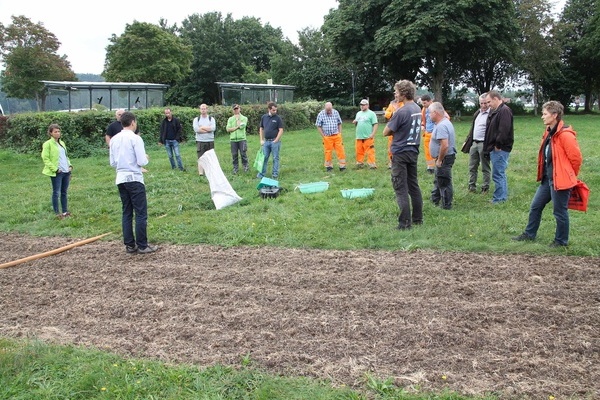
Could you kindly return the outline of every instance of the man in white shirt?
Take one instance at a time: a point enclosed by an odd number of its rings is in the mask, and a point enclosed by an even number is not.
[[[134,133],[137,127],[137,120],[132,112],[124,112],[121,116],[122,131],[110,139],[110,165],[116,169],[116,182],[122,203],[122,227],[125,247],[127,253],[151,253],[156,251],[159,247],[150,245],[147,240],[147,201],[142,167],[148,164],[148,158],[142,138]],[[133,215],[135,211],[135,236],[133,228]]]
[[[475,193],[477,190],[478,166],[481,165],[483,180],[481,187],[481,193],[487,193],[489,189],[491,172],[490,159],[484,155],[484,144],[486,127],[489,114],[489,103],[486,92],[479,97],[480,109],[475,112],[471,129],[466,141],[472,140],[471,146],[463,148],[463,152],[469,153],[469,176],[468,191]]]
[[[195,132],[195,137],[197,148],[197,158],[199,159],[206,152],[214,148],[214,142],[216,126],[215,119],[211,116],[208,115],[208,106],[202,103],[199,107],[200,113],[199,117],[194,118],[193,123],[193,128]],[[198,172],[200,176],[204,176],[204,171],[198,162]]]

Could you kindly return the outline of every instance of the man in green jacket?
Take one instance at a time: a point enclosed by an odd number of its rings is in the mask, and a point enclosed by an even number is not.
[[[237,104],[233,104],[233,111],[234,115],[228,119],[226,131],[230,133],[231,152],[233,164],[233,173],[237,175],[239,167],[239,155],[241,155],[242,163],[245,173],[249,170],[247,151],[246,129],[248,120],[246,116],[242,115],[240,111],[240,106]]]

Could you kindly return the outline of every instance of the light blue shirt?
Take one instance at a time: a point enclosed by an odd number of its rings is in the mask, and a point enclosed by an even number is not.
[[[66,151],[64,147],[57,143],[59,155],[58,162],[58,168],[61,172],[65,172],[66,173],[70,171],[69,168],[69,163],[66,155]]]
[[[448,147],[446,155],[451,155],[456,154],[455,143],[455,131],[453,126],[451,122],[446,118],[442,120],[434,125],[434,126],[430,143],[430,153],[433,158],[437,158],[439,156],[440,146],[441,148],[440,141],[446,139],[448,140]]]
[[[195,140],[199,142],[214,142],[214,133],[216,129],[216,125],[215,118],[211,116],[204,117],[200,116],[193,119],[193,128],[195,132]],[[199,128],[202,126],[210,126],[212,132],[201,133]]]
[[[148,164],[148,159],[146,155],[144,143],[142,138],[129,129],[123,129],[120,133],[112,137],[110,141],[110,165],[116,169],[116,184],[118,185],[122,183],[135,181],[144,184],[144,179],[142,171],[142,167]]]

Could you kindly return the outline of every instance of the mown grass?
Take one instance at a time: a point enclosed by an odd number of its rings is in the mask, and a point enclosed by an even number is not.
[[[510,198],[506,204],[495,206],[489,204],[489,195],[467,194],[467,155],[459,154],[454,170],[455,203],[452,211],[436,209],[427,200],[431,187],[431,177],[425,173],[425,161],[421,158],[420,182],[425,200],[425,224],[408,232],[396,230],[397,207],[386,166],[385,138],[378,137],[376,144],[379,169],[324,173],[321,142],[315,129],[285,133],[282,148],[280,185],[288,190],[276,199],[261,199],[256,188],[258,181],[253,173],[232,176],[227,137],[216,138],[216,149],[222,168],[243,200],[236,205],[217,211],[211,201],[208,182],[195,174],[195,143],[183,144],[182,153],[188,172],[171,171],[164,149],[155,146],[156,138],[145,136],[151,162],[146,178],[149,206],[149,238],[155,243],[269,246],[338,249],[432,250],[443,251],[585,255],[597,257],[600,253],[597,235],[599,200],[594,190],[599,185],[600,149],[597,128],[600,118],[596,114],[566,117],[576,130],[584,156],[584,163],[580,176],[592,190],[588,213],[571,212],[571,245],[566,249],[548,249],[554,233],[554,221],[550,209],[546,210],[537,242],[515,243],[509,238],[521,232],[526,223],[529,204],[537,186],[535,180],[536,160],[542,126],[539,118],[517,116],[515,146],[508,169]],[[253,368],[249,359],[241,360],[238,368],[215,366],[204,369],[186,365],[174,366],[146,360],[126,359],[97,351],[0,338],[0,398],[21,399],[189,399],[466,399],[455,393],[415,393],[395,386],[392,381],[366,376],[362,389],[334,388],[327,382],[269,375]],[[72,217],[58,222],[51,211],[49,179],[41,174],[41,158],[17,154],[2,148],[0,158],[4,173],[0,185],[0,230],[42,236],[92,237],[110,231],[115,232],[105,239],[120,240],[120,202],[107,155],[73,160],[74,172],[69,195]],[[299,183],[329,181],[330,189],[324,193],[302,194],[294,189]],[[349,200],[341,197],[341,188],[376,188],[373,197]],[[353,126],[345,123],[345,144],[349,166],[354,162]],[[470,119],[455,123],[459,147],[470,126]],[[249,143],[251,161],[258,148],[258,137],[250,136]]]
[[[364,389],[357,390],[346,387],[333,387],[329,381],[298,377],[284,377],[268,374],[252,366],[252,359],[244,356],[237,367],[212,366],[204,369],[191,365],[170,365],[162,362],[131,358],[127,359],[108,353],[92,349],[84,349],[72,346],[55,346],[36,341],[21,341],[0,339],[0,398],[13,400],[68,399],[72,400],[109,399],[150,399],[173,400],[197,399],[216,400],[246,399],[261,400],[275,399],[288,400],[360,400],[364,399],[399,400],[449,400],[472,399],[448,391],[436,394],[419,392],[418,388],[405,389],[395,386],[390,380],[382,381],[365,375]]]
[[[425,160],[421,157],[420,183],[425,201],[423,226],[407,232],[395,231],[398,211],[386,164],[385,138],[378,136],[376,144],[379,170],[353,170],[354,153],[353,126],[345,123],[345,145],[350,168],[345,172],[324,173],[321,141],[315,129],[285,133],[282,146],[280,184],[286,191],[276,199],[260,199],[255,172],[233,176],[227,137],[217,137],[216,150],[222,168],[236,191],[243,199],[239,204],[216,211],[211,199],[208,182],[196,174],[195,143],[186,143],[181,147],[188,172],[171,171],[164,149],[157,147],[153,137],[145,136],[150,158],[146,179],[149,207],[149,237],[152,242],[190,244],[204,243],[225,246],[268,246],[340,249],[359,249],[465,251],[507,253],[547,253],[554,234],[554,220],[550,208],[546,209],[537,242],[515,243],[509,239],[523,230],[527,220],[529,204],[536,189],[536,160],[542,126],[538,117],[516,117],[516,145],[511,155],[508,171],[510,198],[506,204],[493,206],[489,204],[490,195],[471,194],[467,192],[467,155],[460,153],[454,168],[455,201],[453,210],[448,211],[433,207],[428,200],[432,178],[425,171]],[[105,156],[73,160],[74,170],[69,195],[72,218],[57,222],[50,207],[50,180],[41,174],[41,160],[37,157],[16,154],[0,149],[0,161],[4,170],[1,188],[0,230],[47,236],[89,237],[112,231],[113,235],[105,239],[120,239],[120,202],[114,182],[114,171],[108,164],[107,149]],[[568,249],[556,249],[554,253],[599,256],[600,244],[595,237],[600,218],[596,211],[600,202],[594,191],[600,182],[599,169],[600,137],[596,130],[600,117],[592,115],[566,117],[577,130],[585,161],[580,176],[592,190],[589,213],[571,212],[571,244]],[[295,187],[299,184],[326,180],[330,185],[328,192],[302,195]],[[367,198],[343,199],[339,190],[350,188],[375,188],[374,196]],[[455,123],[460,146],[470,126],[470,120]],[[249,138],[249,159],[253,159],[258,147],[256,135]]]

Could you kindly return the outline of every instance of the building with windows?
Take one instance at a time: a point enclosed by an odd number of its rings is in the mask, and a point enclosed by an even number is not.
[[[264,104],[270,101],[280,103],[293,102],[293,99],[295,86],[286,85],[264,84],[236,83],[216,82],[219,88],[220,104],[224,105],[241,104]]]
[[[47,111],[70,111],[95,108],[99,105],[110,110],[115,109],[137,109],[164,106],[165,93],[170,85],[135,82],[89,82],[67,81],[41,81],[48,91],[45,107]]]

